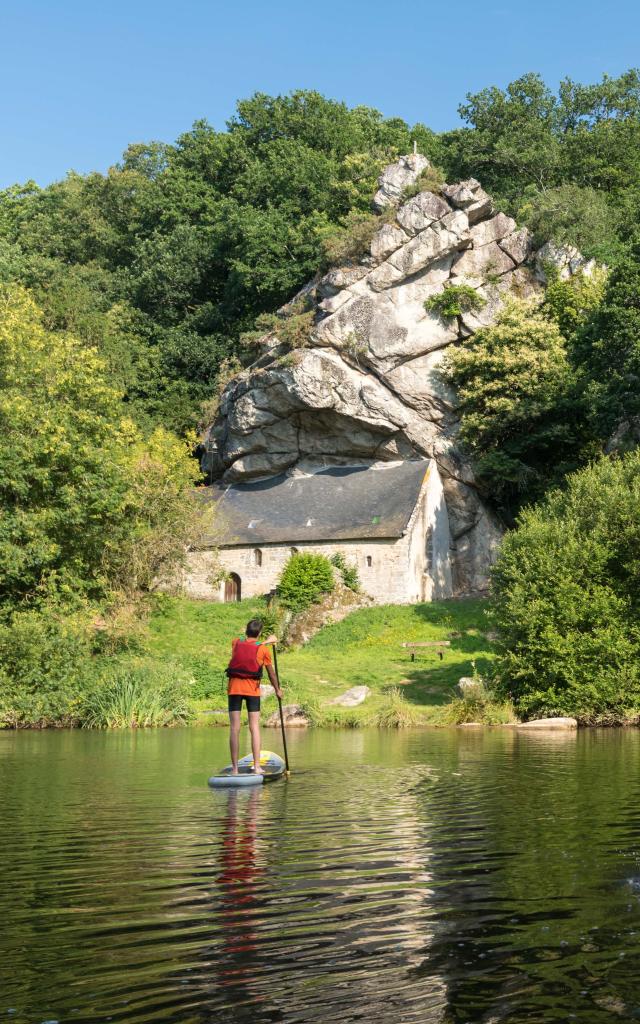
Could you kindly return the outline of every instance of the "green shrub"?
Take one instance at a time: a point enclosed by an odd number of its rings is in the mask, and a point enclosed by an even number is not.
[[[443,291],[425,300],[424,307],[427,312],[434,312],[445,319],[450,319],[461,315],[466,312],[481,310],[486,304],[486,300],[472,287],[468,285],[445,285]]]
[[[438,725],[458,725],[474,722],[490,725],[506,724],[515,721],[514,708],[510,701],[497,699],[491,692],[478,695],[469,695],[462,697],[455,697],[436,714],[435,719]]]
[[[551,320],[555,321],[564,337],[568,339],[587,322],[590,316],[598,309],[603,297],[607,280],[607,271],[603,268],[597,268],[589,275],[579,272],[566,280],[560,279],[557,271],[546,271],[547,283],[543,302],[540,311]]]
[[[343,582],[345,586],[355,592],[359,592],[360,588],[360,582],[358,570],[356,565],[347,563],[344,556],[341,552],[336,552],[330,559],[331,564],[339,570]]]
[[[403,190],[402,197],[402,202],[405,202],[422,192],[427,191],[437,194],[440,192],[445,182],[445,175],[443,170],[439,167],[432,165],[421,172],[416,182],[408,186]]]
[[[603,459],[596,464],[569,477],[567,490],[552,492],[542,504],[522,513],[517,529],[506,536],[493,575],[493,621],[501,636],[501,649],[495,666],[500,695],[512,698],[519,713],[526,717],[559,714],[575,715],[584,722],[622,720],[640,707],[640,451],[618,460]]]
[[[290,557],[284,568],[277,587],[277,595],[282,605],[296,612],[301,611],[320,600],[324,594],[332,591],[334,587],[333,568],[328,558],[320,554],[306,553],[296,553]]]
[[[80,702],[78,709],[78,721],[81,726],[87,728],[130,728],[184,725],[194,716],[190,703],[191,691],[190,681],[185,678],[177,667],[169,665],[162,669],[155,665],[142,664],[132,666],[118,666],[108,671],[89,689]]]
[[[385,695],[384,704],[369,717],[367,724],[380,728],[409,728],[423,724],[423,717],[419,709],[412,705],[404,696],[401,690],[397,687],[390,687]]]
[[[77,698],[86,683],[85,677],[92,649],[92,633],[87,611],[78,611],[60,606],[48,604],[39,608],[16,612],[0,626],[0,725],[15,728],[74,724]]]
[[[324,238],[323,244],[326,260],[329,265],[341,265],[360,258],[368,252],[372,239],[382,225],[395,220],[395,209],[391,207],[379,214],[374,214],[353,209],[346,217],[342,225]]]

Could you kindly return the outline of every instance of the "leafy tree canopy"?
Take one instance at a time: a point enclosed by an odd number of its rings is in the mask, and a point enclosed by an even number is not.
[[[117,591],[150,589],[153,579],[180,562],[193,517],[190,490],[198,471],[185,444],[158,427],[146,437],[125,413],[120,394],[108,380],[99,354],[68,332],[48,332],[38,309],[25,291],[14,286],[0,292],[0,462],[4,468],[0,482],[0,618],[10,616],[17,608],[36,606],[52,599],[106,601]]]
[[[604,459],[570,477],[566,490],[552,492],[540,506],[523,511],[518,528],[506,536],[493,577],[495,624],[501,634],[502,653],[498,660],[498,675],[502,690],[510,695],[526,717],[560,714],[576,715],[586,721],[619,721],[640,706],[640,451],[617,460]]]
[[[576,468],[584,440],[580,406],[576,398],[575,378],[567,353],[566,341],[555,322],[547,318],[535,302],[512,301],[501,312],[494,326],[480,330],[462,346],[453,349],[444,365],[447,377],[458,389],[461,428],[460,435],[472,455],[479,483],[497,504],[507,520],[511,520],[521,504],[539,497],[570,468]]]
[[[640,244],[636,243],[611,274],[601,303],[594,309],[593,314],[576,334],[575,347],[575,359],[587,381],[588,406],[595,431],[605,442],[622,421],[627,421],[640,415]]]
[[[198,404],[213,392],[220,362],[238,352],[240,334],[251,329],[258,314],[273,310],[296,291],[325,261],[323,239],[353,210],[367,211],[380,167],[417,141],[423,150],[434,149],[435,136],[420,124],[413,129],[400,119],[385,119],[377,110],[361,107],[353,109],[314,92],[299,91],[280,98],[258,94],[240,104],[226,131],[219,132],[200,120],[174,144],[133,144],[108,174],[73,175],[43,190],[31,183],[6,190],[0,197],[0,277],[34,288],[52,328],[71,326],[88,345],[97,345],[110,364],[135,414],[183,431],[196,420]]]
[[[276,98],[260,93],[242,101],[223,132],[199,120],[174,143],[133,143],[107,174],[74,174],[42,190],[31,181],[0,193],[0,280],[16,281],[34,290],[50,330],[70,330],[89,347],[98,347],[136,420],[184,431],[197,422],[199,405],[215,392],[221,362],[244,354],[241,336],[250,334],[259,315],[275,310],[328,261],[327,253],[342,251],[353,224],[368,231],[370,201],[381,166],[416,143],[452,180],[472,174],[542,239],[571,243],[613,264],[640,206],[640,78],[635,71],[588,86],[564,80],[556,95],[537,74],[526,74],[503,90],[493,87],[469,96],[459,110],[467,127],[440,135],[366,107],[352,107],[304,89]]]

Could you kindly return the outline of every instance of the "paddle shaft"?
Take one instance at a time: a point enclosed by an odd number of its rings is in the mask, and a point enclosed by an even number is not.
[[[285,730],[282,703],[280,696],[277,696],[279,711],[282,737],[284,753],[286,773],[289,774],[289,764]],[[280,683],[277,660],[276,645],[273,643],[274,669],[279,689],[280,687]]]

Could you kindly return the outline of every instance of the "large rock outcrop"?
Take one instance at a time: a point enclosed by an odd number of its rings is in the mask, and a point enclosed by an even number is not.
[[[494,207],[491,199],[475,179],[444,186],[438,194],[425,190],[403,202],[404,190],[430,165],[419,153],[401,158],[383,171],[374,202],[384,212],[368,253],[358,262],[335,268],[309,284],[281,313],[299,312],[303,302],[315,310],[314,325],[305,346],[290,352],[275,333],[265,338],[264,355],[228,385],[222,397],[219,416],[206,435],[206,470],[233,482],[326,463],[408,459],[419,455],[435,458],[443,478],[450,523],[454,584],[457,594],[483,591],[501,534],[500,525],[475,488],[472,468],[457,446],[456,397],[438,372],[446,349],[493,321],[508,294],[527,298],[543,290],[546,261],[536,258],[528,232]],[[425,308],[426,301],[449,285],[470,284],[486,302],[480,310],[447,320]],[[563,264],[562,273],[573,273],[585,263],[574,253]],[[564,259],[554,250],[543,254],[549,262]]]

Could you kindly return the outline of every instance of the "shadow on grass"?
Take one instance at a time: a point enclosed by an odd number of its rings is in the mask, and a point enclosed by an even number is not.
[[[473,672],[472,660],[460,661],[447,665],[446,660],[431,666],[421,665],[417,662],[409,663],[403,681],[399,684],[403,694],[407,700],[413,703],[426,706],[440,705],[455,695],[455,687],[461,676],[470,676]],[[477,656],[477,645],[471,649],[476,653],[474,660],[476,671],[481,675],[487,675],[492,662],[489,657]]]

